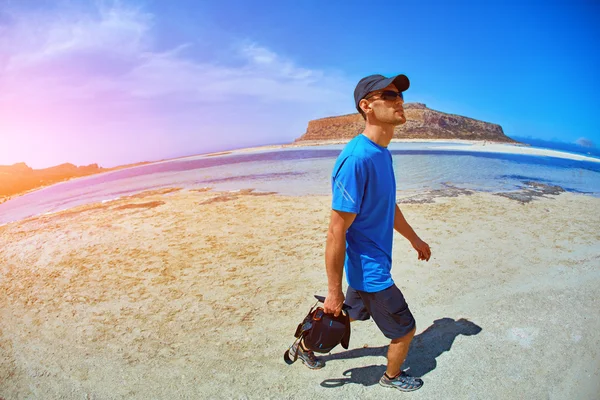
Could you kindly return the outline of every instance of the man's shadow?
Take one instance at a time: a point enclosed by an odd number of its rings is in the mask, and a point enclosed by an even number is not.
[[[413,376],[423,376],[436,368],[436,358],[444,352],[449,351],[457,335],[464,335],[469,336],[478,334],[483,329],[471,321],[464,319],[455,320],[451,318],[443,318],[437,320],[423,332],[413,338],[407,357],[402,367],[403,371],[409,367],[409,374]],[[349,369],[343,373],[344,378],[323,380],[321,386],[330,388],[343,386],[348,383],[357,383],[366,386],[376,385],[386,370],[386,364],[382,365],[374,365]],[[388,346],[379,346],[381,347],[355,349],[321,357],[322,361],[357,358],[368,356],[379,356],[386,357]]]

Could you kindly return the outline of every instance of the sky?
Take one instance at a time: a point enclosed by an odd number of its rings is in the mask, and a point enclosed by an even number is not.
[[[68,162],[78,165],[97,163],[105,167],[267,144],[288,143],[302,135],[311,119],[354,113],[353,90],[360,78],[376,73],[388,76],[404,73],[412,80],[404,101],[425,103],[429,108],[499,124],[509,136],[600,146],[600,123],[597,117],[600,104],[600,27],[600,2],[594,0],[548,1],[397,1],[311,0],[292,1],[170,0],[0,0],[0,166],[23,162],[36,169]]]

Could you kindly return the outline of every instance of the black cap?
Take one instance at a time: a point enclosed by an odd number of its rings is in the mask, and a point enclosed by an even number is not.
[[[378,74],[368,76],[360,80],[355,89],[354,94],[356,108],[360,112],[359,102],[371,92],[383,89],[384,88],[393,83],[398,90],[398,91],[403,92],[409,88],[410,84],[408,77],[403,74],[388,78]]]

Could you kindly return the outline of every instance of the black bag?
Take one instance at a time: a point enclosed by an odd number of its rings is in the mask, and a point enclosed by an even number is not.
[[[306,317],[298,326],[294,335],[297,339],[292,346],[303,339],[303,345],[309,350],[320,353],[328,353],[340,343],[344,349],[348,349],[350,337],[350,322],[348,314],[344,311],[351,307],[344,304],[341,313],[336,317],[332,314],[325,314],[322,307],[316,307],[319,301],[324,303],[325,297],[315,295],[318,301],[310,310]],[[291,364],[297,360],[297,352],[292,360],[289,356],[289,348],[284,354],[284,359],[286,363]]]

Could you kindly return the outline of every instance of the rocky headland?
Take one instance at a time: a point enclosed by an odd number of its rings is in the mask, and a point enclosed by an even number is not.
[[[393,139],[455,139],[484,141],[506,143],[519,143],[505,135],[500,125],[481,121],[463,116],[445,113],[427,108],[425,104],[419,103],[406,103],[404,107],[407,120],[405,124],[396,127]],[[294,142],[346,139],[350,139],[364,130],[365,123],[361,115],[356,113],[347,115],[326,118],[310,121],[306,132]]]
[[[66,163],[51,167],[42,169],[34,169],[29,167],[26,163],[22,162],[11,165],[0,165],[0,203],[10,200],[13,197],[56,183],[79,177],[145,164],[145,163],[130,164],[111,168],[105,168],[101,167],[97,164],[92,164],[85,166],[76,166],[70,163]]]

